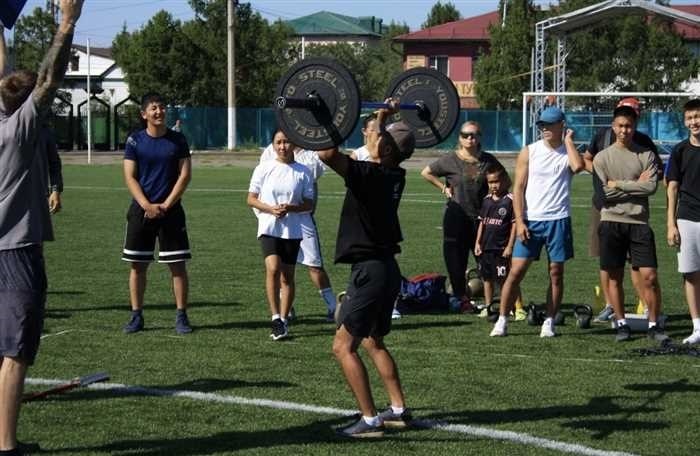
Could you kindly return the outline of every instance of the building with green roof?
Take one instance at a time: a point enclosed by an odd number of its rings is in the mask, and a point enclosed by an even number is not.
[[[382,24],[383,20],[374,16],[352,17],[326,11],[322,11],[285,22],[294,30],[296,36],[302,39],[304,44],[333,44],[338,43],[361,44],[367,44],[380,39],[386,27]]]

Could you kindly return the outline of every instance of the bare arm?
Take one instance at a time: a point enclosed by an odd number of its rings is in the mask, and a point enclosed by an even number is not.
[[[479,222],[475,243],[474,248],[474,252],[475,256],[479,256],[482,254],[481,245],[481,241],[484,223],[483,220]]]
[[[421,176],[430,183],[437,188],[440,189],[441,193],[445,194],[449,199],[452,195],[452,190],[438,177],[433,174],[430,166],[426,166],[421,172]]]
[[[0,78],[4,76],[6,71],[7,59],[7,49],[4,37],[4,28],[2,24],[0,24]]]
[[[512,256],[512,255],[514,244],[516,237],[516,225],[514,222],[511,226],[511,230],[507,246],[505,248],[502,255],[503,257],[508,258]]]
[[[677,227],[677,214],[678,192],[679,182],[675,180],[668,181],[666,193],[667,193],[667,241],[669,246],[680,246],[681,239],[679,231]]]
[[[156,218],[161,217],[164,213],[160,206],[156,204],[152,204],[146,197],[138,181],[138,168],[136,162],[132,160],[125,159],[123,165],[124,176],[127,187],[132,196],[145,212],[144,216],[147,218]]]
[[[282,205],[272,206],[267,204],[263,202],[259,199],[259,194],[250,192],[249,191],[246,202],[249,207],[254,208],[262,212],[270,213],[271,214],[278,218],[285,216],[287,211]]]
[[[587,150],[586,151],[583,155],[583,159],[584,169],[590,173],[593,173],[593,160],[594,156]]]
[[[567,129],[566,132],[564,142],[567,152],[569,162],[569,166],[572,172],[575,174],[579,172],[585,168],[583,159],[576,148],[575,144],[573,140],[574,133],[572,129]]]
[[[40,110],[47,109],[53,101],[56,92],[63,80],[69,59],[75,24],[80,16],[84,0],[61,0],[60,4],[61,14],[61,21],[50,47],[45,54],[37,75],[37,80],[33,93],[33,97],[37,106]]]
[[[161,207],[164,212],[170,209],[174,204],[178,202],[184,193],[191,179],[191,158],[187,157],[179,160],[178,164],[179,168],[179,176],[172,190],[164,202],[160,204]]]
[[[515,175],[515,180],[513,188],[513,208],[515,217],[516,231],[517,235],[523,242],[529,239],[529,233],[526,226],[524,213],[525,207],[525,192],[528,180],[529,164],[529,151],[527,147],[524,147],[519,154],[516,162]]]

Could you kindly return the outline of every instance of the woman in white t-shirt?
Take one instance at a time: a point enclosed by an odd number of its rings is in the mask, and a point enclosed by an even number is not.
[[[278,158],[260,163],[254,170],[250,183],[247,204],[252,207],[258,219],[257,235],[260,240],[266,269],[266,292],[272,319],[272,331],[270,337],[277,341],[288,336],[287,317],[294,298],[294,271],[302,235],[302,222],[311,209],[314,196],[313,179],[307,167],[294,161],[294,146],[282,131],[277,130],[273,137],[273,146]]]

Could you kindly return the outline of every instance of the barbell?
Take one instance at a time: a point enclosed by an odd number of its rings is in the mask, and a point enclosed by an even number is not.
[[[361,109],[372,109],[389,108],[388,104],[380,102],[361,102],[357,83],[351,72],[337,60],[319,57],[302,60],[294,64],[279,80],[275,91],[274,104],[278,126],[287,136],[291,142],[304,149],[319,150],[339,146],[351,135],[358,121]],[[413,68],[402,73],[391,80],[385,97],[399,100],[398,111],[388,119],[387,123],[402,121],[414,130],[417,148],[431,147],[444,141],[454,129],[459,118],[459,97],[453,82],[440,72],[429,68]]]

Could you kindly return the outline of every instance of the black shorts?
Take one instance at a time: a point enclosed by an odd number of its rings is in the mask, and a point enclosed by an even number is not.
[[[154,260],[154,254],[156,238],[159,242],[158,263],[175,263],[191,259],[191,253],[187,234],[185,213],[180,202],[172,207],[163,217],[156,219],[148,219],[144,217],[145,211],[134,201],[127,212],[127,228],[122,260],[130,262],[150,262]]]
[[[42,247],[34,245],[18,249],[0,251],[0,357],[16,357],[31,365],[34,361],[39,348],[40,338],[43,327],[47,284]]]
[[[280,257],[283,264],[290,265],[296,265],[300,247],[301,239],[286,239],[274,237],[266,235],[261,235],[259,239],[261,244],[262,252],[264,258],[271,255],[276,255]]]
[[[371,336],[376,337],[382,337],[388,334],[391,328],[391,316],[395,301],[400,291],[401,275],[398,265],[393,257],[382,259],[376,259],[359,262],[352,265],[350,279],[343,304],[339,312],[338,327],[344,325],[347,330],[353,337],[364,338]]]
[[[628,255],[633,268],[657,268],[657,259],[655,247],[655,238],[652,229],[646,224],[636,224],[602,221],[599,226],[598,231],[600,243],[600,270],[612,270],[624,268]]]
[[[511,259],[502,257],[502,252],[496,251],[484,251],[478,259],[478,268],[482,279],[491,281],[495,280],[500,281],[504,281],[508,274]]]

